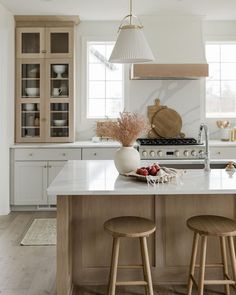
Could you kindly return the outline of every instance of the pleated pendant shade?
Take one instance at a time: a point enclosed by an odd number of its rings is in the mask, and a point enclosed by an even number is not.
[[[109,62],[116,63],[135,63],[146,62],[154,60],[153,54],[145,38],[143,31],[139,26],[131,25],[128,25],[121,27],[116,43],[109,59]]]

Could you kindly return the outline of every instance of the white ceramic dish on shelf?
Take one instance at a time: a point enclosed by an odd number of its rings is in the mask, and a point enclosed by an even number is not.
[[[62,75],[65,71],[66,69],[66,65],[53,65],[53,70],[55,74],[56,72],[57,76],[56,78],[60,79],[63,78]]]
[[[34,111],[35,109],[35,104],[31,103],[26,103],[24,106],[24,110],[27,111]]]
[[[65,126],[66,124],[66,120],[62,119],[64,120],[53,120],[54,126]]]
[[[32,97],[39,96],[39,88],[25,88],[25,91],[27,95],[28,96]]]

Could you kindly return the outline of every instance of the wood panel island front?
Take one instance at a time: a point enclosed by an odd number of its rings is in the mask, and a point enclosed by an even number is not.
[[[155,222],[157,227],[156,233],[149,240],[149,249],[152,272],[153,283],[186,284],[192,244],[192,233],[186,226],[186,221],[190,216],[205,214],[220,215],[235,219],[236,191],[236,174],[229,173],[223,169],[212,169],[209,173],[199,169],[186,170],[183,176],[168,183],[151,186],[133,179],[118,174],[114,165],[113,161],[69,161],[49,187],[47,191],[49,195],[57,195],[57,295],[73,294],[73,286],[79,285],[100,284],[107,285],[112,245],[112,239],[103,229],[103,224],[107,219],[118,216],[133,215],[149,218]],[[119,264],[140,264],[138,243],[124,239],[121,244],[121,250]],[[207,261],[211,263],[220,263],[220,246],[213,238],[209,240]],[[130,279],[134,280],[143,278],[140,269],[124,270],[117,274],[120,280]],[[218,278],[221,274],[222,270],[216,266],[207,271],[210,277]]]

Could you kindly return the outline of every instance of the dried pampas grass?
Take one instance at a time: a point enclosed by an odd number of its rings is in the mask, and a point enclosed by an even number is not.
[[[150,130],[150,126],[146,118],[139,114],[130,112],[121,112],[119,118],[115,121],[106,121],[106,124],[98,124],[96,129],[96,133],[104,137],[108,137],[121,143],[124,147],[128,147],[133,145],[136,140],[141,134]]]

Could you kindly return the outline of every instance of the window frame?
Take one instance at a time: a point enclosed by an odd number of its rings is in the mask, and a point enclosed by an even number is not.
[[[77,113],[80,113],[80,124],[87,124],[92,125],[90,124],[94,123],[99,120],[103,120],[107,118],[105,117],[103,118],[99,117],[95,118],[91,118],[87,117],[88,94],[88,75],[87,62],[88,56],[87,43],[90,42],[115,42],[116,38],[113,36],[85,36],[87,37],[82,37],[81,44],[81,74],[80,72],[81,80],[80,84],[81,90],[81,96],[79,105],[80,109]],[[129,69],[125,64],[123,67],[123,109],[127,109],[129,101],[128,98],[128,87],[127,83],[129,74]]]
[[[222,115],[221,116],[215,115],[209,117],[208,115],[207,117],[206,102],[206,98],[207,100],[206,94],[207,86],[207,78],[205,79],[204,96],[204,101],[201,105],[201,109],[203,110],[202,119],[203,117],[206,122],[215,122],[216,119],[224,119],[231,120],[231,121],[236,119],[236,111],[234,116],[228,116],[227,113],[222,113]],[[225,37],[227,36],[208,36],[205,41],[205,50],[207,44],[235,44],[236,46],[236,40],[235,36]]]

